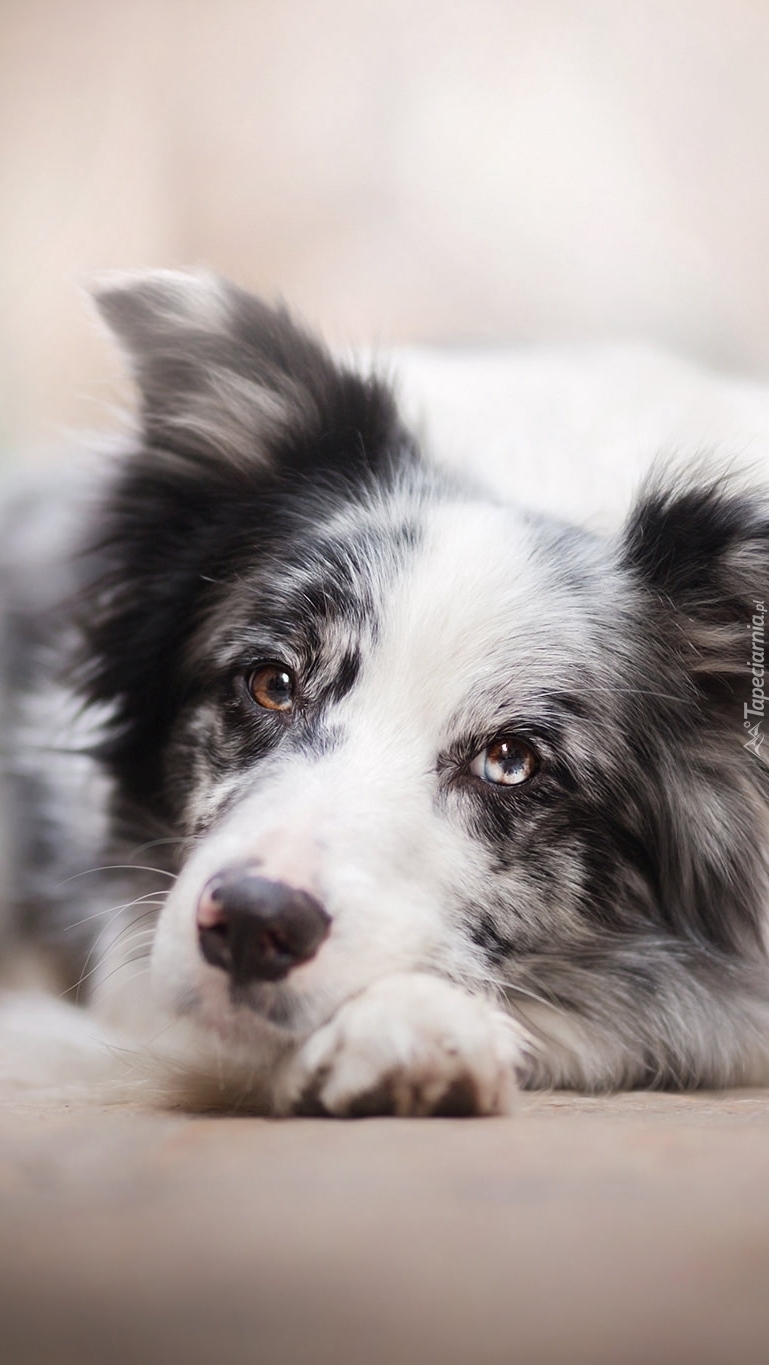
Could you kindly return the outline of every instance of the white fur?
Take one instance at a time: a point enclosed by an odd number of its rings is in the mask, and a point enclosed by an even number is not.
[[[146,1014],[144,1039],[161,1035],[167,1006],[215,1037],[231,1071],[274,1072],[274,1093],[264,1101],[287,1113],[309,1087],[333,1114],[398,1073],[396,1112],[427,1113],[443,1089],[467,1075],[475,1082],[480,1113],[509,1112],[516,1065],[529,1046],[526,1030],[498,1012],[492,999],[479,999],[427,974],[436,957],[452,973],[452,923],[438,912],[442,889],[461,879],[468,834],[437,820],[432,763],[474,689],[502,668],[523,685],[534,661],[538,678],[548,677],[547,636],[542,627],[542,587],[532,590],[528,530],[520,514],[464,501],[432,508],[427,539],[407,578],[389,592],[378,648],[366,661],[359,684],[338,709],[347,736],[344,745],[310,763],[293,758],[266,765],[256,790],[243,790],[233,810],[192,855],[168,897],[154,941],[152,973],[159,1014]],[[758,387],[705,375],[681,362],[638,350],[596,352],[539,351],[485,356],[443,356],[405,351],[398,362],[401,390],[434,455],[525,504],[606,525],[615,522],[641,472],[660,448],[716,446],[762,461],[769,437],[769,394]],[[292,997],[296,1051],[282,1030],[230,1000],[224,975],[201,960],[194,914],[203,887],[223,866],[254,859],[265,875],[317,895],[333,916],[334,932],[313,959],[292,971],[288,983],[264,988],[266,1000]],[[0,1014],[0,1036],[20,1035],[23,1055],[36,1053],[40,1029],[8,1004]],[[75,1029],[70,1040],[74,1073],[88,1077],[94,1054],[92,1034]],[[521,659],[498,656],[508,646],[505,625],[514,615]],[[177,322],[184,310],[169,274],[167,305]],[[590,1046],[572,1032],[563,1047],[584,1053],[587,1080]],[[531,1009],[545,1033],[558,1027],[541,1004]],[[51,1074],[28,1062],[29,1082],[47,1086]],[[214,289],[205,299],[212,324],[218,325],[220,302]],[[581,630],[567,612],[558,619],[559,632]],[[102,975],[107,982],[122,958],[103,958]],[[456,981],[468,976],[468,963],[456,956]],[[119,971],[109,993],[112,1003],[120,992]],[[64,1046],[70,1033],[50,1019]],[[264,420],[280,421],[281,413],[264,409]],[[129,981],[127,995],[136,1001],[137,984]]]

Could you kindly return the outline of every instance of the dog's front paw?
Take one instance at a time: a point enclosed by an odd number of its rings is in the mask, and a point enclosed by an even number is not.
[[[515,1021],[501,1011],[438,978],[416,973],[386,977],[343,1006],[330,1022],[313,1034],[287,1064],[278,1082],[276,1108],[281,1114],[326,1115],[357,1117],[373,1115],[425,1116],[498,1115],[512,1111],[517,1093],[516,1070],[525,1064],[528,1040]]]

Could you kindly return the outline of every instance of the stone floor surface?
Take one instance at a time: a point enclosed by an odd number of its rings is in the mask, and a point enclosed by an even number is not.
[[[0,1111],[0,1362],[4,1365],[342,1365],[583,1365],[752,1365],[769,1361],[769,1092],[737,1091],[724,1095],[624,1095],[603,1100],[557,1095],[530,1098],[515,1119],[339,1122],[184,1116],[135,1108],[64,1106],[5,1096]]]

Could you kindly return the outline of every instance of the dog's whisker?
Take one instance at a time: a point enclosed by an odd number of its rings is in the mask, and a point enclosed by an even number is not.
[[[129,871],[129,872],[142,871],[167,877],[174,882],[177,878],[177,874],[164,869],[145,865],[127,863],[129,864],[108,864],[83,870],[68,877],[61,881],[57,886],[62,887],[83,877],[106,872]]]
[[[123,943],[130,937],[131,933],[148,920],[153,927],[140,931],[154,938],[154,928],[157,918],[156,911],[148,910],[132,918],[130,922],[123,926],[110,941],[110,947],[114,948]]]
[[[133,924],[138,923],[145,919],[157,920],[158,911],[151,906],[139,914],[131,917],[125,925],[120,924],[123,907],[113,915],[113,919],[101,927],[92,944],[86,959],[84,968],[96,952],[105,944],[113,944],[119,942],[124,933],[131,929]],[[114,921],[117,921],[120,926],[114,933]]]
[[[59,993],[57,998],[64,999],[69,995],[74,994],[75,1003],[79,1003],[81,987],[99,970],[100,963],[96,962],[93,967],[89,969],[89,964],[94,955],[94,948],[92,948],[85,961],[80,977],[71,985]]]
[[[81,988],[99,968],[99,961],[95,962],[94,966],[90,967],[91,962],[97,954],[103,940],[104,930],[95,938],[84,960],[79,978],[69,987],[60,993],[59,998],[64,998],[74,991],[75,1003],[79,1002]]]
[[[68,923],[64,928],[65,933],[103,916],[121,913],[137,904],[147,904],[161,907],[165,904],[166,894],[152,891],[138,897],[131,901],[117,904],[96,911],[89,915]]]
[[[65,998],[69,993],[75,992],[75,1002],[79,1001],[79,995],[81,987],[99,970],[100,962],[96,962],[93,967],[89,967],[91,962],[97,954],[103,943],[108,940],[112,925],[108,924],[102,928],[100,932],[95,938],[84,961],[80,976],[77,981],[60,993],[58,998]],[[157,912],[153,909],[149,909],[132,918],[127,925],[123,926],[113,938],[109,940],[112,946],[116,945],[136,926],[147,918],[157,919]],[[154,930],[148,931],[153,938]]]
[[[149,952],[143,952],[113,968],[106,976],[99,981],[94,993],[95,997],[101,995],[111,982],[113,987],[118,984],[123,987],[131,984],[137,980],[144,978],[146,974],[146,968],[141,968],[130,975],[126,978],[122,978],[119,983],[114,982],[114,978],[128,966],[141,962],[149,962]]]
[[[160,838],[156,838],[136,846],[130,850],[130,855],[140,855],[153,848],[168,845],[175,845],[183,848],[188,841],[187,836],[176,835],[178,836],[164,836]]]
[[[120,960],[114,964],[113,971],[119,971],[127,963],[132,962],[132,956],[137,949],[146,950],[148,955],[153,941],[154,935],[153,931],[137,930],[125,938],[121,945],[121,951]]]

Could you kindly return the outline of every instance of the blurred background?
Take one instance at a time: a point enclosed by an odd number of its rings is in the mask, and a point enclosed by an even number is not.
[[[208,264],[271,297],[281,294],[335,340],[473,342],[610,337],[648,338],[732,369],[769,372],[769,3],[754,0],[305,0],[0,0],[0,443],[29,453],[52,442],[62,427],[102,425],[118,371],[79,294],[90,275],[110,267]]]

